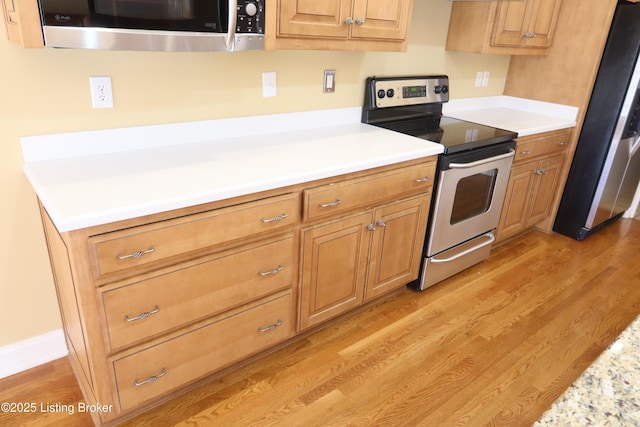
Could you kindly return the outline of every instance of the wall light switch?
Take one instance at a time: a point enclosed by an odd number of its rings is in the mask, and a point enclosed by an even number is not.
[[[335,92],[335,83],[336,71],[334,70],[325,70],[324,73],[323,89],[323,93],[331,93]]]
[[[262,72],[263,88],[263,97],[275,97],[277,93],[276,86],[276,72]]]

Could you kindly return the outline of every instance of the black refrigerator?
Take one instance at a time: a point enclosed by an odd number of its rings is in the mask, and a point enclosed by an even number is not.
[[[631,205],[640,181],[640,60],[640,4],[620,0],[616,9],[575,153],[553,229],[558,233],[581,240],[611,222],[620,218]]]

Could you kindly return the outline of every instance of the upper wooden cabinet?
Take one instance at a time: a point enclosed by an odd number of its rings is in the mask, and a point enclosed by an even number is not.
[[[273,0],[267,10],[267,49],[301,49],[406,51],[408,29],[413,2],[413,0],[329,0],[321,2],[310,0]]]
[[[560,8],[561,0],[529,0],[519,1],[499,0],[495,2],[459,2],[453,4],[446,49],[451,50],[478,53],[487,53],[513,55],[545,55],[547,48],[551,47],[554,32]]]
[[[33,0],[0,0],[2,5],[3,15],[9,40],[23,47],[34,48],[39,48],[44,47],[44,41],[39,17],[38,2]]]

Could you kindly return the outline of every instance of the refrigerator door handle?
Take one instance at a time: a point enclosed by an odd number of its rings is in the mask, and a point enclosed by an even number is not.
[[[633,157],[638,151],[640,148],[640,134],[639,134],[635,136],[635,141],[631,144],[630,145],[630,152],[629,157]]]

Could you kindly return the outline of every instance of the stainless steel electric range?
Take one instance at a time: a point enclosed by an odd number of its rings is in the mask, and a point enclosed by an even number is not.
[[[448,117],[442,115],[442,105],[449,100],[449,81],[446,75],[433,76],[371,77],[366,80],[365,95],[362,113],[362,122],[442,144],[445,150],[439,157],[420,278],[410,285],[417,289],[423,290],[485,259],[489,256],[499,221],[515,150],[517,133]]]

